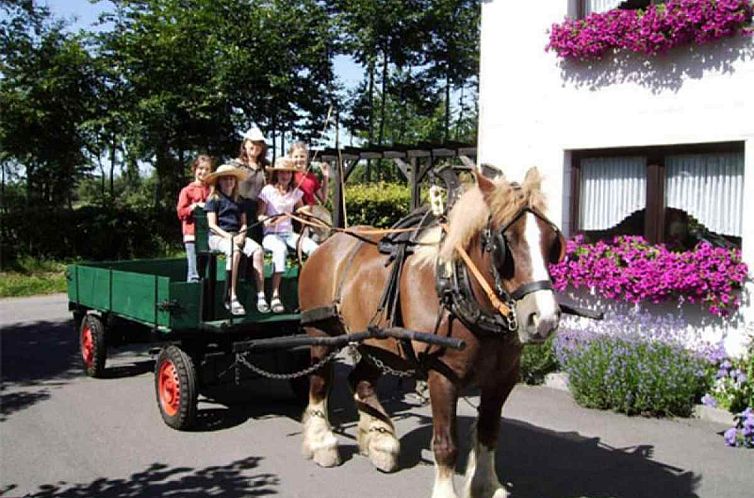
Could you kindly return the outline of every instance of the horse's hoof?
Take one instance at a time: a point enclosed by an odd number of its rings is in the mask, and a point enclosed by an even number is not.
[[[486,486],[482,486],[484,487],[472,488],[468,494],[464,494],[469,498],[507,498],[508,494],[505,488],[501,486],[496,487]]]
[[[400,444],[393,434],[384,433],[370,438],[368,456],[375,467],[380,471],[388,473],[397,470],[398,456],[400,452]]]
[[[339,453],[337,447],[333,448],[324,448],[314,452],[312,458],[319,466],[324,467],[333,467],[337,466],[341,464]]]
[[[319,465],[323,467],[332,467],[340,464],[340,459],[337,444],[337,440],[331,432],[330,434],[321,435],[320,441],[313,441],[306,438],[302,446],[302,453],[305,458],[314,460]]]

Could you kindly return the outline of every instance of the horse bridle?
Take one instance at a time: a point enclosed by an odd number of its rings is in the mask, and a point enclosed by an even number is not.
[[[520,209],[516,215],[497,232],[492,228],[492,216],[489,217],[486,227],[482,232],[481,243],[482,251],[493,253],[491,268],[494,280],[495,289],[500,299],[506,303],[510,309],[510,316],[505,317],[508,324],[508,330],[513,331],[518,328],[515,303],[531,293],[542,290],[553,290],[551,280],[539,280],[522,284],[510,293],[504,288],[502,274],[506,273],[505,264],[513,264],[508,247],[508,240],[506,234],[515,223],[526,213],[530,213],[547,224],[555,230],[557,237],[557,246],[552,249],[553,253],[557,252],[556,258],[551,254],[549,259],[552,264],[561,260],[565,248],[563,235],[555,224],[537,210],[527,206]]]

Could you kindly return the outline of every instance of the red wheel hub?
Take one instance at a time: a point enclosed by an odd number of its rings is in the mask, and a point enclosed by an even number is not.
[[[170,416],[174,416],[178,413],[180,405],[180,386],[177,371],[172,361],[166,360],[160,366],[158,376],[158,391],[161,404],[165,413]]]
[[[84,324],[82,330],[80,339],[80,343],[82,358],[84,363],[87,367],[91,367],[93,363],[94,359],[94,342],[92,333],[90,328],[88,324]]]

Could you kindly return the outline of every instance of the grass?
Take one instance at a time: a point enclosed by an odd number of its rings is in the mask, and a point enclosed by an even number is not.
[[[0,273],[0,297],[18,297],[61,292],[66,292],[65,263],[53,261],[41,261],[29,259],[23,259],[14,262]]]

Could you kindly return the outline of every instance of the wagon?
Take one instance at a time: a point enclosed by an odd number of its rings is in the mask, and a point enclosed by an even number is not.
[[[256,291],[253,279],[239,278],[238,295],[248,314],[234,317],[223,305],[226,272],[223,264],[218,265],[215,255],[208,251],[206,239],[206,217],[197,209],[197,249],[201,278],[200,282],[186,282],[186,258],[73,263],[67,269],[69,309],[73,314],[79,336],[81,359],[85,373],[92,377],[105,377],[108,348],[147,341],[158,344],[154,383],[157,401],[163,420],[171,427],[182,430],[190,428],[196,420],[198,392],[202,388],[238,380],[238,368],[233,368],[239,350],[252,350],[259,340],[263,346],[276,337],[278,348],[249,356],[259,371],[292,372],[308,367],[308,349],[289,340],[293,338],[305,339],[300,333],[297,299],[298,266],[292,265],[284,272],[280,292],[288,312],[281,314],[263,314],[256,311]],[[280,376],[289,379],[294,393],[304,400],[308,388],[307,377]],[[270,276],[271,266],[265,265],[266,278]]]

